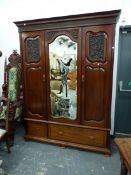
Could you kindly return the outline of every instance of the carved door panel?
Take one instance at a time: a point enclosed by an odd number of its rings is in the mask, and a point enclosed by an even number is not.
[[[48,97],[47,95],[48,101],[48,109],[49,113],[48,115],[48,119],[52,121],[68,123],[76,123],[78,124],[80,120],[79,117],[80,108],[78,108],[80,101],[80,95],[76,92],[79,92],[80,83],[78,73],[79,75],[80,67],[80,34],[80,29],[74,28],[76,29],[72,29],[68,28],[69,29],[48,30],[46,32],[46,55],[47,59],[46,59],[48,62],[46,67],[48,68],[48,93],[47,91]]]
[[[26,117],[30,118],[39,119],[45,119],[46,113],[46,81],[45,68],[44,49],[44,32],[26,32],[22,33],[22,41],[23,59],[23,63],[24,85],[25,94],[24,95],[26,99],[25,98],[26,112]]]
[[[82,59],[82,75],[81,79],[82,83],[82,104],[81,102],[82,108],[82,122],[84,125],[108,128],[110,127],[110,110],[111,98],[112,76],[113,61],[112,56],[112,47],[113,43],[112,39],[113,34],[113,26],[111,25],[102,25],[104,26],[99,26],[87,27],[83,28],[83,37],[82,46],[83,50]]]

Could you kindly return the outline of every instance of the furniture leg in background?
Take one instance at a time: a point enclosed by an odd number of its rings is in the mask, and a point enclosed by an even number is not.
[[[115,142],[119,150],[121,158],[121,170],[120,175],[127,175],[129,171],[131,174],[131,138],[117,138],[116,137]]]

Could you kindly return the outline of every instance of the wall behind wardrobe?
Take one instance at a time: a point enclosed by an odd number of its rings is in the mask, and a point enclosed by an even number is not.
[[[130,0],[96,0],[78,0],[76,1],[66,0],[21,0],[23,1],[16,0],[0,0],[0,49],[3,53],[2,57],[0,59],[0,96],[1,94],[1,87],[3,83],[4,63],[5,57],[9,58],[10,53],[11,55],[13,49],[17,49],[18,52],[20,52],[19,45],[19,39],[18,30],[13,21],[17,21],[24,20],[41,18],[59,16],[86,13],[102,11],[106,11],[118,9],[122,9],[122,13],[118,25],[117,23],[116,43],[114,68],[113,85],[113,89],[112,108],[111,112],[112,122],[112,129],[113,131],[114,121],[114,115],[115,107],[114,109],[115,99],[115,92],[117,65],[117,55],[118,35],[118,31],[119,25],[124,24],[131,24],[130,11],[131,4]]]
[[[0,59],[0,89],[3,82],[3,75],[4,61],[5,57],[9,57],[13,49],[17,49],[19,53],[19,38],[17,28],[13,22],[14,21],[25,20],[32,19],[49,17],[76,14],[94,12],[99,11],[103,11],[121,8],[122,0],[109,0],[111,1],[105,0],[78,0],[76,1],[66,0],[22,0],[22,1],[16,0],[0,0],[0,18],[1,16],[0,23],[0,50],[2,50],[3,54],[3,55]],[[0,91],[1,93],[1,88]]]

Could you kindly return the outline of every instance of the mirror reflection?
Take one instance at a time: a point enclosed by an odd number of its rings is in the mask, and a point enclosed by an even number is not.
[[[50,74],[50,90],[51,110],[51,114],[53,118],[60,118],[62,117],[74,120],[76,119],[77,111],[76,106],[77,108],[77,43],[71,40],[68,36],[64,35],[60,35],[62,36],[58,36],[49,46]]]

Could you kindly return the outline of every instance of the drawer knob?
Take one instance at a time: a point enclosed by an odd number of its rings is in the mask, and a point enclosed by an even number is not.
[[[59,131],[58,133],[59,135],[63,135],[63,132]]]
[[[94,136],[89,136],[90,139],[94,139]]]

